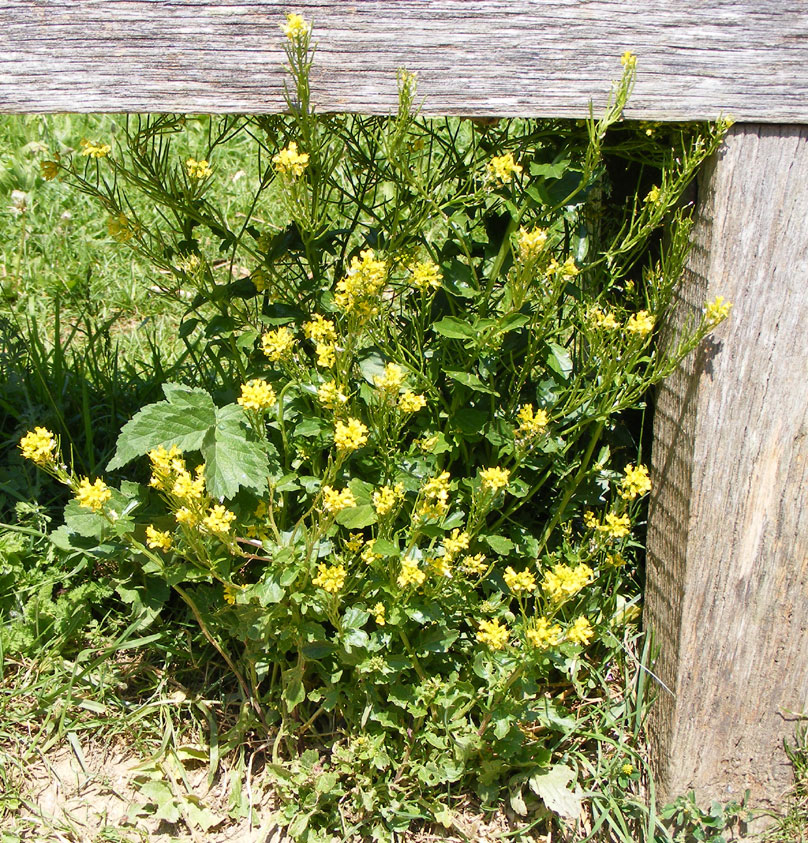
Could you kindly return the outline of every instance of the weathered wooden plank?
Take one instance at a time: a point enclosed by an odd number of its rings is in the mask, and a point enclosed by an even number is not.
[[[620,71],[619,56],[628,48],[639,56],[638,84],[627,116],[655,120],[713,119],[723,112],[740,121],[808,123],[808,5],[802,0],[665,0],[640,4],[632,0],[349,0],[288,2],[256,0],[0,0],[0,111],[98,111],[270,112],[284,109],[282,34],[277,25],[287,10],[298,10],[314,21],[319,49],[313,77],[314,98],[320,110],[388,113],[395,105],[395,70],[403,65],[418,73],[428,113],[586,117],[590,98],[599,108]]]
[[[649,515],[646,620],[661,648],[655,671],[676,696],[661,689],[651,720],[657,765],[669,796],[694,788],[702,798],[740,797],[748,787],[758,803],[776,804],[791,775],[781,741],[792,734],[795,715],[808,708],[808,340],[808,127],[766,127],[734,126],[723,150],[702,175],[693,250],[673,322],[683,324],[707,298],[722,295],[735,303],[730,319],[719,328],[714,339],[660,389],[655,415],[653,465],[656,484]]]

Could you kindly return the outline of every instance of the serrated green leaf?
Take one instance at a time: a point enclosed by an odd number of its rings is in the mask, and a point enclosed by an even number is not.
[[[341,510],[336,517],[336,522],[349,529],[360,529],[373,524],[377,522],[377,516],[374,507],[369,504],[363,505]]]
[[[163,390],[168,400],[145,406],[123,427],[117,441],[116,452],[106,469],[114,470],[122,467],[133,459],[161,446],[168,448],[174,444],[182,451],[199,449],[208,431],[216,422],[216,408],[210,396],[204,390],[194,390],[175,384],[165,384]]]
[[[265,491],[269,469],[267,455],[259,444],[251,439],[247,418],[240,405],[231,404],[216,410],[214,426],[207,432],[200,448],[206,465],[205,474],[206,484],[212,496],[217,497],[232,498],[242,486],[251,489],[260,495]]]

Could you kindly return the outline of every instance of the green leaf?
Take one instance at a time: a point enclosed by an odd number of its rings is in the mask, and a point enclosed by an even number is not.
[[[478,335],[477,329],[467,321],[452,317],[446,317],[432,324],[432,327],[435,332],[445,337],[461,339],[476,339]]]
[[[200,447],[206,465],[205,474],[206,485],[213,497],[232,498],[241,486],[253,490],[260,495],[265,491],[269,466],[267,456],[260,444],[252,440],[245,413],[239,405],[231,404],[215,411],[214,425],[208,430]]]
[[[529,778],[529,784],[534,793],[540,797],[548,808],[563,818],[577,820],[580,814],[583,794],[576,783],[573,790],[569,790],[567,785],[575,780],[575,774],[572,769],[564,765],[555,765],[550,771],[544,774],[535,774]]]
[[[480,536],[496,554],[507,555],[514,549],[514,543],[509,539],[499,535]]]
[[[565,380],[567,380],[572,371],[572,362],[569,354],[565,348],[553,342],[546,342],[547,353],[545,359],[548,366]]]
[[[341,510],[336,517],[336,522],[349,529],[360,529],[373,524],[377,522],[377,516],[374,507],[369,504],[368,504]]]
[[[135,458],[145,454],[161,445],[166,448],[175,445],[182,451],[199,449],[207,432],[216,421],[216,408],[210,396],[203,390],[190,388],[175,384],[165,384],[164,391],[167,400],[143,407],[124,427],[117,440],[116,452],[106,469],[114,470],[122,467]]]
[[[472,373],[454,370],[446,370],[445,373],[448,377],[476,391],[498,396],[498,393],[483,383],[478,376]]]
[[[283,679],[284,689],[282,694],[282,698],[286,703],[290,712],[292,712],[296,706],[304,701],[305,697],[305,690],[302,681],[302,670],[299,668],[293,668],[283,672]]]

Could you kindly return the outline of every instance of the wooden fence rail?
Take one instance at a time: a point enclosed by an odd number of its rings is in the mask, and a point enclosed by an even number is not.
[[[679,294],[679,319],[717,293],[735,303],[730,321],[661,388],[655,416],[646,621],[661,648],[655,670],[665,684],[651,719],[657,767],[669,796],[695,786],[701,799],[738,797],[749,787],[756,803],[776,804],[790,777],[781,741],[792,734],[793,718],[808,709],[808,394],[808,34],[808,4],[802,0],[671,0],[641,4],[627,0],[339,0],[287,4],[254,0],[0,0],[0,112],[82,111],[272,112],[284,109],[281,16],[292,9],[315,21],[318,51],[312,96],[322,111],[390,112],[395,106],[395,71],[402,66],[417,72],[428,114],[581,117],[604,102],[626,48],[639,55],[639,77],[627,117],[652,120],[701,120],[728,113],[739,122],[700,180],[694,247]]]

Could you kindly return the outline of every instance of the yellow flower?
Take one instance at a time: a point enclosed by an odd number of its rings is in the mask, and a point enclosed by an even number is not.
[[[325,368],[330,368],[334,366],[335,360],[335,346],[327,343],[317,343],[315,349],[317,356],[317,364]]]
[[[470,575],[481,575],[487,570],[487,564],[485,555],[481,553],[474,555],[467,555],[463,557],[460,567],[463,572]]]
[[[295,13],[287,13],[286,18],[286,22],[279,25],[283,32],[290,41],[294,41],[298,39],[302,39],[310,32],[310,23],[306,21],[302,15]]]
[[[359,551],[363,547],[364,539],[362,533],[351,533],[348,540],[345,541],[345,545],[346,549],[354,553]]]
[[[195,275],[201,269],[202,263],[198,255],[194,254],[188,254],[179,258],[177,262],[177,269],[189,276]]]
[[[220,534],[225,534],[229,532],[232,524],[236,517],[235,514],[222,505],[216,504],[202,520],[202,525],[210,532]]]
[[[407,389],[401,396],[398,403],[399,409],[405,413],[414,413],[425,407],[427,402],[425,396],[420,394],[416,394]]]
[[[384,516],[390,513],[396,505],[403,497],[404,491],[404,487],[402,483],[396,483],[395,486],[385,485],[374,491],[372,497],[373,505],[376,511],[379,516]]]
[[[624,557],[619,553],[613,554],[607,554],[606,561],[607,565],[614,567],[621,567],[625,565],[626,561]]]
[[[431,260],[427,260],[418,263],[411,267],[411,282],[413,287],[423,291],[430,289],[436,290],[441,286],[442,280],[442,275],[439,266]]]
[[[631,523],[628,515],[618,515],[612,512],[610,512],[605,515],[603,524],[597,525],[596,529],[601,532],[605,533],[614,538],[621,538],[629,534],[631,527]]]
[[[354,496],[350,489],[337,490],[326,484],[322,489],[322,509],[329,514],[335,514],[344,509],[355,507],[356,503]]]
[[[172,489],[172,494],[176,497],[189,502],[199,500],[203,497],[205,493],[204,469],[201,465],[196,471],[197,475],[195,479],[186,471],[179,472],[176,477]]]
[[[444,554],[443,556],[437,557],[431,557],[427,558],[427,563],[431,570],[438,576],[444,578],[451,578],[452,574],[452,567],[451,563],[452,559],[450,555]]]
[[[42,176],[45,180],[52,180],[58,175],[59,165],[56,161],[48,160],[40,162],[40,168]]]
[[[186,160],[186,168],[188,176],[193,179],[201,180],[206,178],[212,174],[212,169],[209,163],[206,159],[197,160],[191,157]]]
[[[598,307],[593,307],[590,313],[590,318],[596,328],[608,330],[613,330],[619,327],[618,323],[612,311],[603,311]]]
[[[337,339],[337,333],[333,321],[326,319],[319,314],[314,314],[311,320],[303,324],[303,332],[306,337],[316,343],[336,344]]]
[[[295,341],[293,332],[288,327],[280,327],[278,329],[266,332],[262,337],[261,344],[262,350],[265,356],[272,362],[276,362],[285,356],[289,355],[294,347]]]
[[[149,524],[146,528],[146,542],[148,547],[168,551],[172,546],[172,538],[170,533],[156,529],[153,525]]]
[[[82,148],[80,153],[82,156],[94,158],[96,159],[106,157],[111,150],[111,146],[108,144],[102,144],[82,139],[79,144]]]
[[[445,516],[449,508],[448,499],[449,495],[450,473],[445,471],[436,477],[430,479],[420,488],[422,501],[417,513],[421,517],[439,519]]]
[[[262,379],[253,379],[241,386],[241,394],[236,403],[247,409],[259,411],[267,409],[276,403],[276,395],[272,386]]]
[[[531,645],[539,649],[545,649],[556,646],[562,641],[563,637],[562,628],[556,624],[551,624],[545,617],[541,617],[536,620],[534,625],[528,627],[525,634],[528,641]]]
[[[561,265],[553,258],[549,263],[546,270],[546,275],[551,276],[560,275],[565,280],[570,280],[579,274],[580,271],[576,265],[573,257],[568,257]]]
[[[650,315],[647,311],[642,310],[637,313],[632,315],[629,319],[626,325],[626,330],[630,333],[640,336],[645,336],[653,330],[654,324],[654,317]]]
[[[377,602],[372,608],[371,610],[374,615],[374,619],[377,625],[384,626],[386,622],[386,608],[381,602]]]
[[[619,493],[622,498],[627,499],[634,500],[637,496],[647,494],[651,489],[651,482],[647,468],[643,465],[633,466],[633,464],[628,464],[625,469],[625,475],[621,482],[621,486]]]
[[[450,537],[444,538],[444,547],[445,553],[450,559],[462,551],[468,549],[470,538],[468,533],[464,531],[462,533],[458,528],[454,528]]]
[[[717,324],[727,318],[732,307],[731,303],[725,301],[724,296],[717,296],[713,301],[709,302],[705,305],[705,320],[709,323],[713,325]]]
[[[517,438],[528,438],[542,434],[545,430],[549,420],[547,412],[541,408],[534,410],[532,404],[525,404],[520,407],[517,413],[517,417],[520,423],[516,433]]]
[[[648,204],[654,204],[658,203],[661,197],[661,192],[659,186],[653,186],[645,198],[645,202]]]
[[[551,570],[546,572],[541,584],[542,589],[551,601],[556,604],[560,604],[574,596],[593,580],[593,571],[587,564],[579,564],[573,568],[565,564],[555,565]]]
[[[344,586],[346,577],[346,570],[343,564],[338,565],[328,566],[321,562],[318,566],[318,573],[312,580],[312,584],[320,587],[328,593],[335,594],[342,590]]]
[[[31,460],[41,466],[47,465],[55,460],[57,444],[53,433],[44,427],[35,427],[34,431],[29,432],[22,437],[19,444],[23,458]]]
[[[235,587],[229,584],[225,584],[223,588],[223,595],[225,602],[229,605],[234,605],[236,601],[236,591]]]
[[[535,228],[529,231],[524,228],[520,228],[518,238],[518,245],[521,258],[526,261],[538,257],[544,249],[547,241],[548,235],[546,230],[541,228]]]
[[[630,50],[626,50],[621,57],[621,63],[623,67],[627,68],[632,69],[636,67],[637,59],[636,55],[631,52]]]
[[[338,450],[350,452],[357,450],[365,445],[368,439],[368,428],[360,420],[353,418],[349,418],[346,422],[336,421],[334,436],[335,444]]]
[[[348,402],[348,397],[339,389],[334,381],[327,381],[320,386],[317,393],[319,401],[328,409],[334,409],[340,405]]]
[[[401,560],[401,567],[397,582],[399,587],[404,588],[410,585],[414,585],[419,586],[423,584],[426,578],[426,573],[420,569],[417,560],[407,557]]]
[[[382,558],[381,555],[374,552],[375,541],[366,541],[359,558],[366,564],[369,565]]]
[[[90,483],[89,478],[84,477],[80,482],[78,487],[75,492],[75,498],[79,505],[97,512],[101,511],[106,503],[111,497],[111,491],[103,481],[99,478],[94,483]]]
[[[294,177],[302,176],[309,163],[309,155],[306,153],[299,153],[296,141],[291,141],[286,148],[278,152],[272,159],[276,172]]]
[[[397,394],[404,381],[405,375],[405,371],[398,365],[394,363],[388,363],[385,367],[383,374],[374,376],[374,382],[377,388],[383,391],[393,394]]]
[[[584,616],[579,616],[569,628],[567,632],[567,639],[572,642],[585,646],[590,642],[594,634],[594,631],[588,619]]]
[[[489,177],[498,182],[503,184],[511,181],[515,175],[520,175],[522,172],[522,167],[515,163],[512,153],[507,153],[501,156],[496,156],[491,158],[487,165],[487,169]]]
[[[489,620],[484,620],[480,621],[477,636],[477,640],[488,646],[493,650],[501,650],[508,644],[509,632],[506,626],[501,625],[497,619]]]
[[[371,249],[362,250],[359,257],[353,256],[345,277],[338,282],[336,288],[335,303],[343,311],[354,314],[364,321],[377,314],[380,293],[386,282],[388,266],[385,261],[376,259],[374,251]]]
[[[434,435],[425,436],[415,441],[416,447],[425,453],[431,453],[437,444],[439,439],[438,434],[432,434]]]
[[[621,773],[627,776],[632,774],[634,772],[634,768],[632,764],[628,763],[624,763],[621,767]]]
[[[139,227],[129,220],[123,212],[116,216],[110,217],[107,223],[108,234],[120,242],[126,242],[132,238]]]
[[[178,523],[191,527],[197,526],[200,522],[199,514],[194,511],[184,506],[176,511],[175,518]]]
[[[509,565],[505,570],[503,578],[508,588],[517,596],[524,592],[531,592],[535,590],[536,582],[532,573],[527,568],[518,573]]]
[[[480,469],[480,477],[483,488],[496,493],[498,491],[507,487],[509,482],[510,473],[508,470],[497,467],[490,467],[485,469]]]

